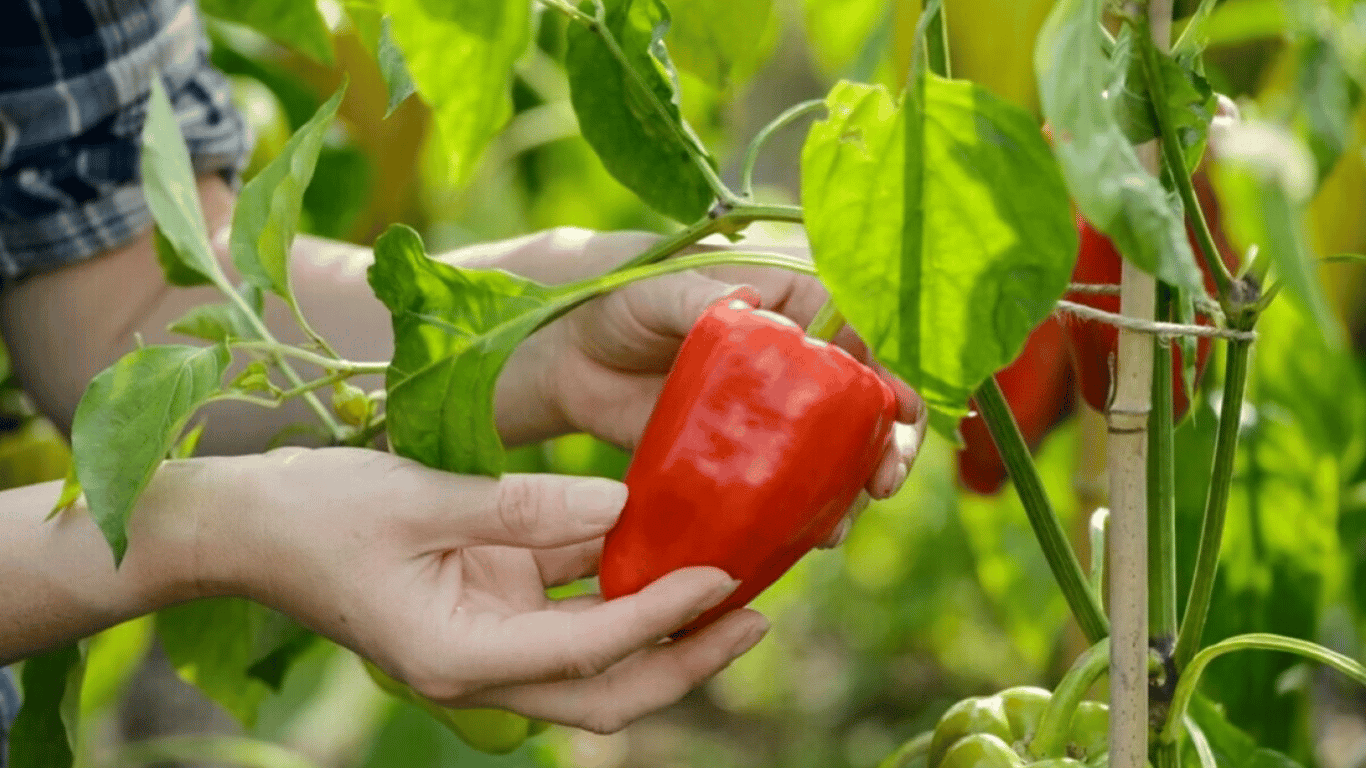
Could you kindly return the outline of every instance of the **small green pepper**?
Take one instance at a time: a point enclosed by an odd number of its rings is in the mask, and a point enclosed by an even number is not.
[[[1062,754],[1036,754],[1031,751],[1031,743],[1048,709],[1057,703],[1046,689],[1022,686],[1008,689],[991,696],[967,698],[956,703],[946,711],[935,728],[927,757],[929,768],[1101,768],[1108,760],[1108,707],[1101,702],[1083,701],[1075,704],[1069,727],[1057,742]]]

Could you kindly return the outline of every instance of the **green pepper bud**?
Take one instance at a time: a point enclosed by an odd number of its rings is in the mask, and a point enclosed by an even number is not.
[[[996,735],[978,732],[965,736],[957,740],[948,750],[937,768],[1025,768],[1025,763],[1009,744]]]
[[[1002,741],[1010,752],[1009,743],[1014,740],[1008,716],[1002,698],[998,696],[972,697],[957,702],[946,711],[936,726],[928,755],[928,765],[932,768],[943,765],[948,752],[961,740],[973,734],[989,734]]]

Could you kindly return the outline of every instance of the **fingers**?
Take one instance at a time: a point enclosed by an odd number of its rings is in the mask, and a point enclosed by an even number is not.
[[[533,550],[532,555],[537,565],[543,584],[547,587],[558,586],[595,575],[598,570],[604,540],[600,537],[589,541],[564,547],[546,550]]]
[[[514,686],[481,692],[461,702],[460,706],[494,706],[514,710],[529,716],[602,733],[615,732],[641,716],[674,703],[759,642],[767,631],[768,623],[761,614],[747,609],[733,612],[702,631],[678,641],[655,645],[632,655],[603,673],[587,679]]]
[[[603,478],[566,476],[547,474],[507,474],[498,479],[457,476],[457,490],[440,504],[451,512],[428,514],[417,533],[431,551],[475,545],[500,545],[535,548],[559,547],[589,541],[602,536],[614,525],[626,501],[627,490],[624,484]]]
[[[549,609],[503,617],[487,613],[455,619],[450,631],[459,641],[438,644],[451,655],[424,649],[429,671],[408,675],[409,682],[426,696],[442,702],[491,686],[512,683],[583,679],[594,677],[641,648],[654,644],[727,597],[739,585],[722,570],[709,567],[692,567],[671,572],[634,594],[576,610]],[[459,680],[449,679],[452,671],[459,675]]]

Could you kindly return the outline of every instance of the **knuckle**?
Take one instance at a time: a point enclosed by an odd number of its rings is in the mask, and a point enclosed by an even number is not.
[[[531,542],[536,539],[541,530],[542,516],[538,498],[532,485],[525,478],[505,478],[500,482],[497,498],[497,511],[500,523],[508,533],[519,540]]]
[[[609,735],[620,731],[628,725],[631,720],[615,706],[599,704],[589,709],[584,715],[581,721],[580,728],[601,735]]]

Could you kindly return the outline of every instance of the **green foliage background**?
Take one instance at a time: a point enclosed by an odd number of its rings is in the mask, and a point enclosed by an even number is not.
[[[350,656],[324,643],[309,647],[275,693],[253,688],[248,695],[263,702],[250,734],[302,750],[326,764],[353,766],[873,766],[959,698],[1019,683],[1052,684],[1083,645],[1011,491],[984,499],[957,490],[952,446],[932,434],[901,495],[868,508],[842,549],[814,552],[755,603],[775,624],[769,639],[679,705],[608,737],[555,728],[510,755],[493,758],[470,749],[418,710],[380,695]],[[214,63],[233,77],[237,100],[259,136],[248,177],[285,149],[285,141],[347,77],[350,85],[323,147],[299,220],[302,231],[369,244],[390,221],[415,226],[433,252],[553,226],[665,230],[669,223],[614,180],[579,133],[569,101],[565,18],[555,13],[535,13],[533,50],[512,65],[506,121],[477,128],[493,136],[481,155],[453,154],[436,129],[444,120],[415,97],[393,106],[385,83],[397,75],[376,62],[379,5],[349,0],[350,17],[326,3],[319,18],[300,13],[301,53],[243,26],[210,20]],[[1264,321],[1208,641],[1239,632],[1273,631],[1317,640],[1361,659],[1366,624],[1366,269],[1335,263],[1318,274],[1356,348],[1332,349],[1297,310],[1282,305]],[[679,1],[669,4],[683,23],[666,40],[681,71],[681,110],[730,179],[753,131],[793,102],[821,97],[840,76],[900,87],[909,62],[917,3],[883,0]],[[1271,119],[1308,103],[1296,125],[1325,170],[1308,217],[1313,248],[1321,253],[1366,252],[1366,110],[1360,109],[1349,35],[1366,36],[1366,3],[1326,3],[1359,25],[1333,28],[1287,19],[1278,2],[1230,0],[1215,9],[1209,77],[1214,86]],[[1345,768],[1344,758],[1315,746],[1331,679],[1284,656],[1260,655],[1219,662],[1211,668],[1205,690],[1228,704],[1228,717],[1265,745],[1286,751],[1306,765]],[[947,3],[954,73],[1037,112],[1029,43],[1050,4],[1046,0],[957,0]],[[146,618],[96,637],[87,653],[87,765],[102,765],[128,670],[150,647]],[[1090,413],[1073,418],[1045,442],[1038,457],[1044,478],[1085,559],[1085,526],[1102,428]],[[1192,416],[1178,432],[1178,511],[1184,524],[1182,573],[1190,570],[1215,422],[1209,393],[1218,391],[1215,364]],[[629,459],[615,449],[578,434],[513,452],[509,469],[621,476]],[[795,202],[802,127],[776,137],[758,168],[760,201]],[[57,452],[46,473],[62,460],[49,432],[0,438],[2,467]],[[443,72],[428,60],[413,67],[418,88]],[[1334,697],[1366,711],[1361,692],[1343,688]],[[397,29],[399,42],[425,30]]]

